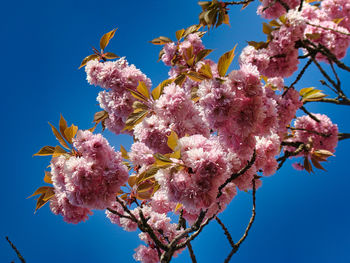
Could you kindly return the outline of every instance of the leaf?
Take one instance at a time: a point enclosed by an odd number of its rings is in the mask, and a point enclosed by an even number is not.
[[[277,22],[279,21],[273,20],[272,19],[269,23],[270,26],[280,27],[281,25]]]
[[[137,191],[139,193],[147,192],[151,190],[152,190],[152,189],[154,186],[154,181],[144,181],[144,182],[139,185],[138,184]]]
[[[65,137],[64,132],[67,127],[67,123],[65,119],[63,117],[61,113],[60,117],[59,126],[60,133],[64,136],[62,137]]]
[[[262,42],[251,41],[246,42],[248,43],[248,45],[252,46],[257,50],[265,48],[267,48],[268,44],[267,42],[264,42],[260,41]]]
[[[99,58],[99,55],[95,54],[91,54],[93,55],[90,55],[84,58],[82,62],[81,63],[81,64],[78,69],[79,69],[85,66],[87,63],[88,62],[95,59]]]
[[[63,138],[62,136],[56,128],[49,122],[50,127],[51,125],[52,131],[54,134],[56,138],[60,143],[62,146],[68,149],[70,149],[66,142]]]
[[[160,167],[151,167],[151,168],[147,170],[141,174],[137,181],[137,184],[139,184],[146,180],[153,179],[155,174],[158,172],[159,168]]]
[[[182,204],[181,203],[177,203],[174,211],[176,212],[180,209],[182,208]]]
[[[132,106],[134,110],[148,110],[149,108],[148,106],[143,103],[139,101],[134,101],[133,106]]]
[[[312,167],[307,157],[305,157],[304,160],[304,169],[308,172],[310,173],[313,172],[313,171]]]
[[[55,194],[54,189],[53,187],[50,187],[46,192],[43,197],[43,199],[42,197],[43,201],[47,201],[52,198]]]
[[[114,29],[107,33],[102,36],[100,40],[100,49],[103,50],[104,50],[109,43],[109,42],[114,36],[117,29],[118,28]]]
[[[198,53],[196,57],[196,64],[199,60],[200,61],[210,54],[213,50],[211,49],[204,49],[199,52]]]
[[[327,150],[320,149],[322,150],[317,150],[313,152],[313,155],[325,160],[327,160],[325,159],[331,156],[336,156],[333,153]]]
[[[198,72],[207,79],[212,79],[213,77],[210,65],[206,64],[204,64]]]
[[[53,188],[49,186],[43,186],[39,187],[36,191],[35,189],[35,192],[30,196],[26,198],[30,198],[37,195],[41,194],[46,193],[46,192],[49,188]]]
[[[64,134],[67,139],[67,140],[71,145],[72,143],[72,141],[76,134],[78,130],[78,127],[72,124],[71,126],[65,129]]]
[[[302,100],[305,101],[316,101],[320,100],[325,97],[327,96],[319,90],[314,88],[315,87],[310,87],[308,88],[304,88],[299,91],[301,92],[299,92],[302,97]]]
[[[128,89],[131,93],[132,96],[137,99],[145,102],[147,101],[147,98],[145,97],[140,93],[136,91],[134,91],[130,89]]]
[[[35,154],[32,156],[45,156],[52,155],[54,153],[55,149],[55,147],[51,146],[45,146],[43,147]]]
[[[156,160],[154,165],[157,167],[163,167],[161,168],[169,167],[172,163],[172,161],[168,158],[165,156],[161,154],[157,153],[158,154],[154,154],[154,156]]]
[[[321,34],[319,33],[313,33],[311,34],[305,34],[306,37],[311,40],[316,40],[320,38],[321,36]]]
[[[136,175],[131,175],[130,177],[129,175],[128,182],[129,186],[132,187],[135,185],[137,177]]]
[[[192,79],[194,81],[200,82],[206,78],[203,76],[202,76],[196,72],[192,71],[191,71],[186,74],[190,79]]]
[[[225,53],[225,54],[220,57],[218,64],[218,71],[220,76],[223,77],[225,76],[228,69],[235,55],[234,52],[237,45],[235,45],[235,47],[230,51]]]
[[[176,39],[179,41],[182,37],[185,31],[186,30],[182,29],[177,31],[176,32]]]
[[[179,159],[181,158],[181,151],[179,150],[176,151],[170,154],[170,158]]]
[[[51,176],[52,178],[52,176],[50,172],[46,171],[45,170],[44,182],[51,184],[52,184]]]
[[[44,201],[46,200],[44,200],[45,194],[42,194],[38,199],[36,205],[35,212],[46,204],[49,200]]]
[[[172,79],[168,79],[166,80],[165,80],[158,85],[152,92],[152,96],[154,100],[160,99],[159,98],[163,91],[164,87],[165,87],[171,84],[174,80]]]
[[[120,147],[120,151],[122,155],[123,158],[128,160],[129,158],[128,154],[125,148],[121,145]]]
[[[105,54],[104,52],[104,57],[108,59],[114,59],[119,58],[119,56],[111,52],[106,52]]]
[[[326,171],[323,166],[319,163],[319,161],[314,158],[311,158],[312,164],[318,169],[320,169]]]
[[[179,138],[176,133],[177,132],[171,131],[170,135],[168,137],[168,141],[167,143],[170,149],[172,149],[174,152],[177,145],[177,141],[179,140]]]
[[[148,111],[141,111],[134,113],[130,114],[126,122],[126,125],[124,129],[130,130],[134,129],[132,128],[144,119],[143,118],[147,117]]]
[[[147,200],[151,198],[153,194],[153,192],[137,192],[137,198],[141,200]]]
[[[156,45],[162,45],[173,42],[170,38],[162,36],[159,37],[154,39],[149,42]]]
[[[57,157],[63,154],[66,154],[67,153],[66,150],[65,151],[62,147],[61,148],[58,144],[55,148],[53,155],[53,157]]]
[[[268,24],[264,22],[263,25],[263,33],[267,35],[270,35],[273,30],[274,30],[273,27]]]
[[[149,91],[146,85],[143,81],[139,81],[139,83],[137,87],[137,91],[146,98],[149,99],[150,97]]]
[[[227,14],[225,14],[223,18],[223,19],[222,23],[228,25],[230,25],[229,19],[229,15]],[[244,6],[241,8],[243,9],[248,5]]]
[[[174,83],[180,86],[182,86],[182,85],[186,79],[186,75],[184,74],[180,74],[176,79],[175,77]]]
[[[344,17],[340,18],[334,19],[332,21],[336,24],[338,25],[340,23],[346,18]]]
[[[198,31],[201,27],[201,25],[191,25],[193,26],[189,26],[186,30],[185,28],[185,32],[183,33],[183,37],[185,38],[189,35]]]

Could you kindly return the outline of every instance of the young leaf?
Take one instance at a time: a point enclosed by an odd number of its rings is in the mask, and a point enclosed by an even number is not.
[[[78,130],[78,127],[72,124],[71,126],[65,129],[64,134],[64,135],[69,143],[72,144],[72,140],[75,136]]]
[[[234,52],[237,45],[235,45],[235,47],[230,51],[221,56],[218,63],[218,71],[220,76],[223,77],[225,76],[228,69],[235,55]]]
[[[45,170],[44,182],[51,184],[52,184],[51,176],[52,178],[52,176],[50,172],[46,171]]]
[[[171,79],[166,79],[168,80],[165,80],[158,85],[152,92],[152,96],[154,100],[155,100],[159,99],[160,95],[161,95],[164,88],[165,87],[172,83],[175,80]]]
[[[263,23],[263,33],[267,35],[270,35],[273,30],[274,30],[273,27],[266,23]]]
[[[134,97],[139,100],[146,102],[147,100],[147,98],[140,93],[136,91],[134,91],[130,89],[128,89],[131,93],[133,97]]]
[[[60,133],[64,136],[62,137],[65,137],[64,132],[67,127],[67,123],[65,119],[63,117],[61,113],[60,117],[59,126]]]
[[[36,191],[35,189],[35,192],[30,196],[26,198],[30,198],[36,195],[42,194],[47,192],[46,191],[50,188],[53,188],[49,186],[41,186],[43,187],[39,187]]]
[[[319,163],[319,161],[314,158],[311,158],[312,164],[318,169],[320,169],[326,171],[323,166]]]
[[[203,76],[202,76],[196,72],[192,71],[190,73],[189,71],[186,75],[191,79],[194,81],[200,82],[206,78]]]
[[[149,111],[141,111],[134,113],[130,114],[126,122],[126,125],[124,129],[128,130],[132,130],[134,126],[138,124],[140,122],[147,116],[148,112]]]
[[[104,52],[104,57],[108,59],[114,59],[119,58],[119,56],[111,52],[106,52],[105,54]]]
[[[49,122],[49,126],[50,125],[55,136],[62,146],[68,149],[70,149],[66,142],[63,138],[62,136],[56,128]]]
[[[185,31],[186,30],[182,29],[177,31],[176,32],[176,39],[179,41],[182,37]]]
[[[57,157],[63,154],[66,154],[67,153],[66,150],[65,150],[61,147],[58,145],[55,147],[55,150],[53,154],[53,157]]]
[[[54,153],[55,149],[55,147],[51,146],[45,146],[39,150],[40,151],[33,155],[34,156],[43,156],[52,155]]]
[[[211,49],[204,49],[202,50],[197,54],[195,62],[198,63],[196,62],[200,61],[210,54],[213,50]]]
[[[129,158],[128,154],[125,148],[121,145],[120,147],[120,151],[122,155],[123,158],[128,160]]]
[[[206,64],[204,64],[199,71],[199,73],[203,76],[208,79],[212,79],[213,77],[210,65]]]
[[[91,60],[93,60],[99,58],[99,55],[95,54],[91,54],[93,55],[90,55],[86,57],[85,57],[81,63],[81,64],[78,69],[79,69],[85,66],[87,63],[88,62]]]
[[[181,203],[177,203],[174,211],[176,212],[180,209],[182,208],[182,204]]]
[[[312,167],[307,157],[305,157],[304,160],[304,169],[308,172],[310,173],[313,172],[313,171]]]
[[[174,152],[177,146],[178,140],[178,135],[175,133],[177,132],[171,131],[170,135],[168,137],[167,144],[171,150],[172,149]]]
[[[149,42],[155,45],[164,45],[164,44],[173,42],[170,38],[162,36],[159,37],[154,39]]]
[[[186,75],[184,74],[180,74],[174,81],[174,83],[180,86],[182,86],[182,85],[186,79]]]
[[[109,43],[109,42],[114,36],[117,29],[117,28],[103,35],[100,40],[100,49],[103,50],[104,50]]]
[[[146,98],[149,99],[150,97],[149,91],[146,85],[143,81],[139,81],[139,83],[137,87],[137,91]]]

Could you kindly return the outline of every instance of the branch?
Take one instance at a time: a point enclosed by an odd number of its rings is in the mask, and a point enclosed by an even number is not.
[[[242,175],[243,174],[248,170],[251,168],[255,161],[256,157],[256,151],[255,148],[252,157],[250,161],[248,161],[247,165],[236,173],[231,175],[218,189],[219,191],[217,197],[218,198],[222,195],[222,191],[224,187],[235,179]]]
[[[345,140],[345,139],[349,139],[350,137],[350,133],[339,133],[338,136],[338,141]]]
[[[310,118],[317,122],[319,122],[321,121],[317,118],[311,113],[303,106],[301,106],[300,109],[306,113]]]
[[[27,262],[25,260],[19,251],[16,247],[10,240],[7,235],[6,237],[5,237],[8,242],[14,251],[16,252],[17,256],[22,263],[23,263]]]
[[[312,59],[309,59],[308,61],[300,72],[295,80],[289,87],[290,88],[294,86],[301,78],[305,72],[307,68],[311,65],[312,61]],[[286,94],[286,91],[285,92]]]
[[[335,104],[340,105],[345,105],[349,106],[350,104],[350,100],[347,98],[340,98],[342,99],[334,98],[323,98],[317,101],[318,102],[322,102]]]
[[[223,3],[227,6],[228,5],[243,5],[250,4],[248,3],[255,1],[253,0],[246,0],[244,1],[237,1],[225,2]]]
[[[286,151],[284,156],[281,157],[276,160],[279,162],[280,162],[277,169],[278,171],[289,157],[298,155],[301,152],[305,149],[308,148],[306,147],[308,146],[303,143],[302,142],[294,152]]]
[[[235,246],[235,245],[230,234],[228,230],[221,220],[217,217],[215,217],[215,218],[218,223],[222,228],[224,232],[224,233],[228,240],[232,248],[236,247]]]
[[[240,246],[244,241],[248,235],[249,232],[254,222],[256,214],[256,192],[255,177],[252,181],[253,187],[252,197],[253,200],[252,215],[249,222],[243,235],[240,239],[234,246],[230,253],[227,257],[224,262],[227,263],[228,263],[233,255],[234,254],[237,252]]]

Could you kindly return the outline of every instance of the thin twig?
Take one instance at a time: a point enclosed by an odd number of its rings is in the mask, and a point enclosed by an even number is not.
[[[301,106],[300,109],[306,113],[310,118],[317,122],[320,122],[320,120],[306,109],[304,106]]]
[[[22,263],[23,263],[27,262],[25,260],[19,251],[16,247],[10,240],[7,235],[6,237],[5,237],[8,242],[14,251],[16,252],[17,256]]]
[[[349,139],[350,137],[350,133],[339,133],[338,136],[338,141],[345,140],[345,139]]]
[[[228,240],[232,248],[234,248],[235,245],[233,241],[232,237],[229,232],[228,230],[221,220],[216,216],[215,218],[218,223],[222,228],[224,232],[224,233]]]
[[[233,255],[234,254],[237,252],[240,246],[244,241],[247,237],[250,230],[254,222],[256,215],[256,190],[255,177],[252,181],[253,187],[252,194],[253,204],[252,211],[252,215],[245,231],[243,235],[239,241],[235,244],[230,253],[227,257],[224,262],[227,263],[228,263]]]
[[[242,175],[248,170],[251,168],[255,161],[256,157],[256,151],[255,148],[251,159],[251,160],[248,161],[247,165],[240,170],[236,173],[231,175],[230,178],[229,178],[218,188],[219,192],[218,191],[217,198],[218,198],[222,195],[222,191],[224,187],[235,179]]]

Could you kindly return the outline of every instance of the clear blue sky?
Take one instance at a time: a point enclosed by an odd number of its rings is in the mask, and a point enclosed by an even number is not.
[[[136,233],[125,232],[105,218],[104,213],[97,211],[87,222],[76,225],[65,224],[60,216],[54,216],[47,206],[34,215],[35,199],[26,199],[42,182],[44,171],[49,162],[49,158],[31,156],[42,146],[56,144],[47,122],[57,123],[61,112],[66,119],[84,129],[91,127],[92,114],[99,110],[95,97],[100,89],[87,84],[84,70],[77,70],[82,58],[90,54],[92,45],[97,46],[101,35],[115,27],[119,28],[109,50],[121,56],[126,56],[129,62],[134,64],[150,77],[155,85],[167,77],[167,69],[162,63],[156,63],[159,47],[146,42],[161,35],[173,37],[176,30],[196,23],[200,8],[195,1],[182,0],[160,1],[91,1],[87,0],[27,1],[2,2],[2,13],[0,19],[2,63],[0,72],[2,77],[1,130],[2,145],[1,156],[2,172],[0,232],[0,262],[19,261],[4,239],[7,234],[17,246],[29,263],[84,262],[88,263],[111,262],[133,262],[132,252],[140,243]],[[350,212],[348,208],[350,199],[349,156],[350,140],[341,142],[337,149],[336,155],[325,167],[329,172],[318,171],[315,176],[291,169],[289,161],[279,174],[263,179],[263,186],[257,191],[257,217],[251,232],[232,262],[307,263],[350,262]],[[230,14],[232,27],[223,26],[203,38],[207,48],[216,48],[211,57],[215,60],[223,53],[229,50],[237,43],[239,52],[248,40],[263,40],[261,21],[255,14],[256,4],[252,4],[244,12],[232,6]],[[230,248],[219,226],[212,222],[193,244],[199,262],[222,262]],[[241,192],[221,217],[230,229],[235,241],[239,238],[249,220],[251,208],[251,195]],[[350,132],[349,108],[321,105],[314,105],[311,110],[315,112],[328,112],[333,121],[338,123],[341,131]],[[315,70],[308,73],[298,87],[319,86],[319,76]],[[106,131],[105,136],[109,138],[112,145],[119,149],[121,143],[127,147],[131,144],[126,136],[114,137]],[[344,89],[350,94],[349,74],[342,74]],[[190,262],[185,251],[175,262]],[[350,64],[349,55],[344,61]],[[237,62],[231,69],[237,68]]]

